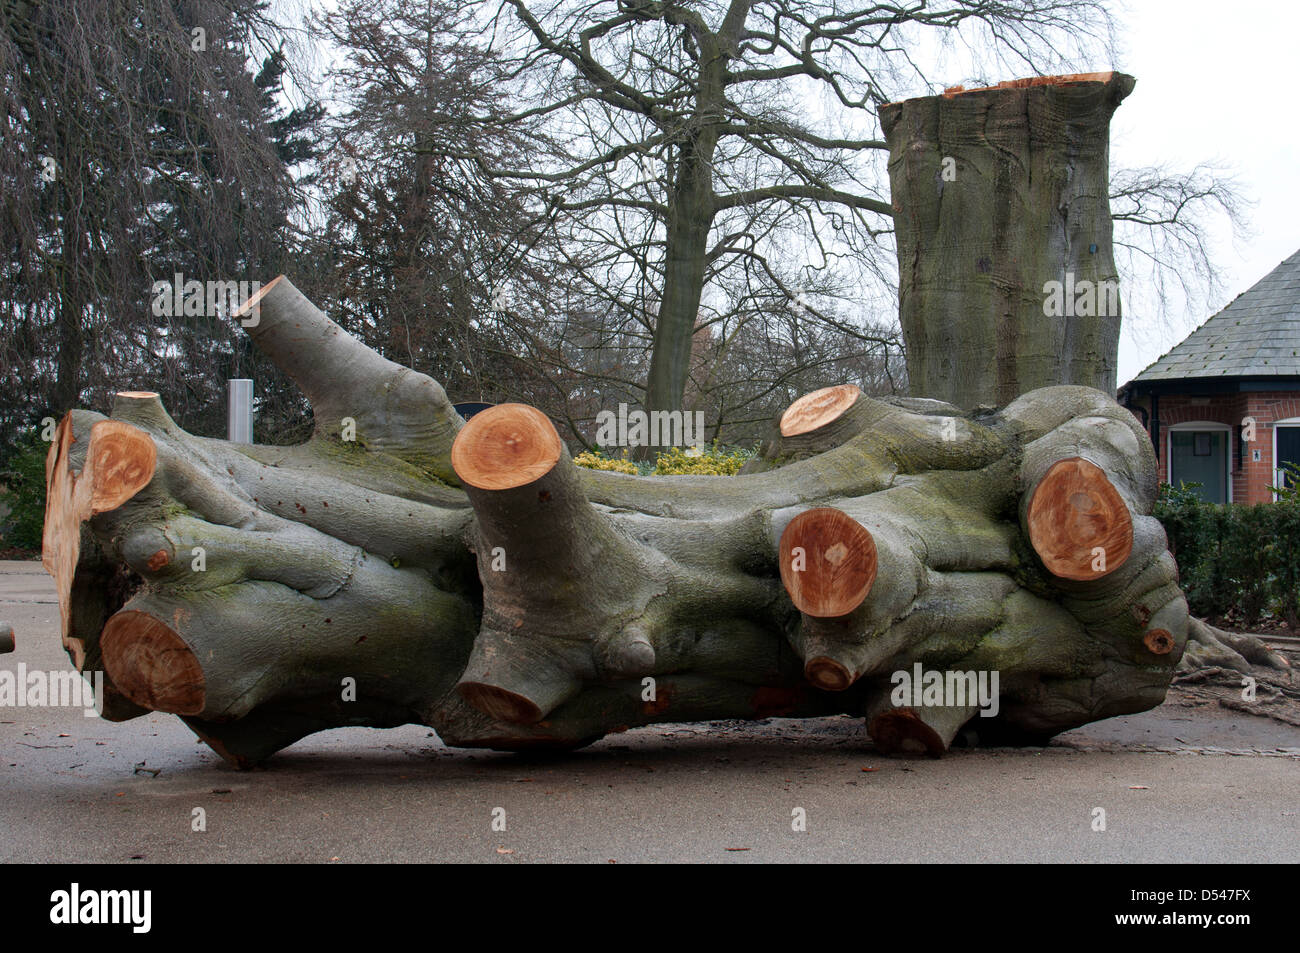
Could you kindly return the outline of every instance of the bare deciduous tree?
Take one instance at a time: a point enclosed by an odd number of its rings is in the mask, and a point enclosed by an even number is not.
[[[679,409],[687,392],[695,331],[711,321],[728,272],[743,271],[746,295],[726,303],[752,309],[763,298],[769,316],[775,291],[794,299],[812,278],[805,273],[794,290],[782,258],[805,261],[811,270],[865,268],[887,276],[890,247],[876,243],[893,225],[879,160],[887,146],[879,136],[875,108],[890,99],[905,72],[924,80],[909,62],[908,42],[927,33],[982,34],[995,49],[1029,64],[1048,63],[1106,17],[1096,4],[1074,0],[954,3],[938,10],[912,3],[851,7],[807,0],[740,0],[695,3],[624,0],[556,4],[537,10],[526,0],[505,0],[503,7],[523,29],[523,37],[504,31],[503,48],[516,50],[526,105],[516,117],[545,115],[557,129],[568,130],[564,153],[551,155],[543,166],[493,170],[534,187],[560,219],[564,238],[589,250],[582,273],[650,341],[651,356],[644,389],[648,409]],[[825,311],[805,307],[804,320],[816,323]],[[870,334],[871,324],[856,317],[854,334]],[[888,332],[871,334],[875,347],[888,341]]]
[[[232,320],[216,315],[152,314],[152,283],[182,273],[187,279],[227,281],[275,271],[287,237],[292,184],[285,167],[311,152],[301,133],[315,119],[314,110],[283,111],[274,95],[287,62],[278,47],[265,48],[255,36],[274,40],[275,29],[256,0],[173,2],[162,0],[10,0],[0,5],[0,204],[0,228],[7,254],[0,268],[0,445],[41,417],[84,401],[104,407],[114,389],[144,383],[166,394],[179,419],[206,431],[221,426],[220,377],[237,370],[248,349]],[[248,70],[251,54],[265,53],[259,73]]]

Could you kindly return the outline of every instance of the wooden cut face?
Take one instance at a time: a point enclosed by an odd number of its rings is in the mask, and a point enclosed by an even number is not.
[[[551,421],[540,411],[523,404],[509,403],[494,406],[473,416],[458,433],[451,450],[452,466],[459,477],[473,487],[486,490],[510,489],[534,482],[552,470],[563,452],[563,445]]]
[[[806,511],[793,519],[782,534],[779,555],[782,581],[796,607],[807,615],[823,618],[833,618],[845,615],[857,608],[867,597],[876,578],[878,555],[874,539],[868,531],[848,515],[835,508],[817,508]]]
[[[1154,628],[1145,633],[1143,641],[1148,650],[1154,654],[1163,655],[1170,653],[1175,647],[1175,639],[1170,632],[1162,628]]]
[[[862,394],[856,385],[837,385],[812,392],[797,399],[785,411],[779,424],[782,436],[789,437],[811,432],[841,417],[857,400]]]
[[[1097,580],[1123,565],[1131,553],[1133,541],[1132,519],[1126,504],[1100,468],[1083,458],[1075,457],[1055,462],[1036,487],[1028,507],[1027,519],[1031,543],[1048,570],[1057,577],[1079,581]]]
[[[136,704],[149,709],[184,715],[198,715],[203,711],[206,694],[205,681],[201,667],[187,643],[169,626],[145,613],[127,609],[116,613],[105,626],[101,640],[105,668],[120,692]]]
[[[99,421],[92,428],[87,462],[82,478],[90,475],[92,480],[91,513],[105,512],[115,509],[134,496],[150,482],[156,469],[157,451],[153,440],[134,426],[113,420]]]

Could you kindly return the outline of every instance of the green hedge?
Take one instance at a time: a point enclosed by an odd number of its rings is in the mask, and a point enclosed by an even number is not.
[[[11,511],[0,520],[0,549],[16,548],[30,550],[39,550],[41,546],[45,501],[45,461],[49,446],[36,431],[22,437],[0,463],[0,499]]]
[[[1153,514],[1162,522],[1179,568],[1180,580],[1194,615],[1226,619],[1249,627],[1263,618],[1281,619],[1294,628],[1300,620],[1300,500],[1288,493],[1276,503],[1215,505],[1201,502],[1191,490],[1163,485]]]

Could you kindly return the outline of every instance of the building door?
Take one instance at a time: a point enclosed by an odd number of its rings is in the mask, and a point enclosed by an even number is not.
[[[1175,429],[1170,431],[1170,483],[1176,487],[1182,484],[1199,484],[1195,491],[1203,501],[1216,504],[1228,502],[1227,468],[1228,464],[1228,429],[1192,429]]]
[[[1277,472],[1276,486],[1281,487],[1294,482],[1294,478],[1289,479],[1284,467],[1288,462],[1300,469],[1300,423],[1279,425],[1275,427],[1275,465]]]

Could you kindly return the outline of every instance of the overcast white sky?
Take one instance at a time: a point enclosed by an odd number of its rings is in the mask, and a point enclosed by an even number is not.
[[[1300,248],[1300,111],[1294,100],[1300,65],[1300,4],[1290,0],[1237,0],[1227,3],[1204,0],[1132,0],[1117,10],[1123,47],[1116,67],[1137,77],[1137,88],[1116,112],[1111,129],[1112,166],[1140,166],[1166,162],[1181,170],[1215,158],[1231,166],[1246,197],[1257,203],[1248,214],[1252,235],[1235,243],[1225,222],[1216,234],[1220,263],[1225,274],[1226,291],[1208,312],[1174,316],[1169,323],[1147,318],[1130,308],[1130,295],[1125,295],[1125,328],[1120,350],[1119,383],[1125,383],[1218,309]]]

